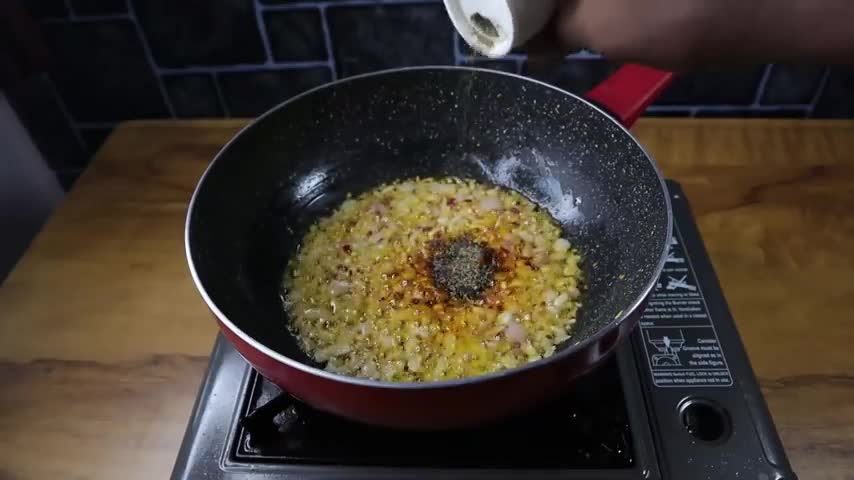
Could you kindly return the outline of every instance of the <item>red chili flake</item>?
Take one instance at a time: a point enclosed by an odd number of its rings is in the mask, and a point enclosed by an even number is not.
[[[342,248],[345,253],[349,255],[352,253],[352,248],[349,244],[345,244]]]
[[[453,196],[446,201],[446,203],[448,206],[452,206],[456,205],[457,202],[455,198]]]

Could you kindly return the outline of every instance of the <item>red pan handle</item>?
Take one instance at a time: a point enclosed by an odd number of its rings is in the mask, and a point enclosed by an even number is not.
[[[625,127],[631,127],[635,122],[673,80],[673,73],[638,65],[625,65],[620,68],[612,75],[588,92],[585,97],[589,100],[601,106],[619,120]]]

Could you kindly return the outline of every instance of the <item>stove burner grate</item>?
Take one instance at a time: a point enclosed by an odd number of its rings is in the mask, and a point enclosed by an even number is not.
[[[256,374],[244,407],[239,436],[233,454],[236,461],[258,461],[284,463],[464,467],[500,467],[610,469],[633,468],[632,435],[616,362],[612,360],[560,398],[533,413],[485,427],[441,432],[404,432],[362,425],[318,411],[293,398]]]

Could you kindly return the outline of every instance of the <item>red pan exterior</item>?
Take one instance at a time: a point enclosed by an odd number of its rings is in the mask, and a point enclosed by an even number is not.
[[[558,362],[544,363],[540,367],[486,380],[439,388],[393,388],[340,381],[309,373],[276,360],[245,341],[220,321],[221,330],[244,358],[264,376],[287,392],[314,407],[341,417],[368,424],[400,429],[433,430],[456,428],[487,423],[523,412],[562,393],[577,378],[589,372],[606,360],[634,329],[646,304],[646,299],[639,308],[612,329],[603,332],[584,348],[562,358]]]

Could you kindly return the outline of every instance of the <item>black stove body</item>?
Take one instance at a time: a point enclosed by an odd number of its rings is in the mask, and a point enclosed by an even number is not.
[[[679,184],[668,182],[674,213],[674,236],[667,264],[636,332],[608,363],[579,381],[571,393],[527,415],[481,429],[435,433],[398,432],[358,425],[316,411],[288,396],[255,372],[221,336],[217,340],[206,377],[194,408],[171,478],[178,479],[404,479],[408,478],[557,479],[795,479],[701,240]]]

